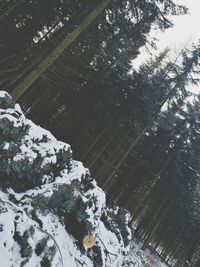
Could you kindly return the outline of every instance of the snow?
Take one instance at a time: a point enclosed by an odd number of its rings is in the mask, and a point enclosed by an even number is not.
[[[21,222],[16,229],[22,234],[24,233],[28,226],[35,225],[35,232],[33,236],[29,238],[28,242],[31,247],[35,248],[38,241],[48,235],[50,238],[46,246],[51,247],[56,244],[57,250],[56,255],[52,262],[52,266],[68,266],[72,267],[81,266],[81,263],[88,267],[93,267],[93,263],[90,258],[87,257],[87,253],[82,253],[77,247],[75,239],[66,232],[65,228],[54,214],[51,213],[44,215],[38,212],[38,216],[43,223],[43,230],[32,220],[27,217],[24,212],[21,216]],[[11,207],[7,204],[8,212],[0,215],[0,224],[4,224],[4,229],[3,234],[0,232],[0,250],[1,266],[7,267],[16,266],[20,266],[22,260],[19,247],[13,239],[14,227],[14,212]],[[102,254],[106,250],[109,255],[109,263],[105,261],[106,257],[104,254],[104,261],[102,267],[121,267],[123,259],[117,238],[113,232],[108,231],[102,222],[99,223],[99,231],[97,239],[98,244],[101,248]],[[134,244],[134,248],[132,248],[129,256],[130,265],[126,266],[144,267],[142,266],[162,267],[166,267],[166,265],[160,262],[148,251],[142,251],[139,245]],[[39,257],[34,253],[25,266],[33,267],[32,266],[39,267],[42,255]],[[3,245],[6,241],[6,247]]]
[[[131,230],[128,226],[130,214],[123,211],[118,207],[108,208],[106,202],[106,195],[91,176],[89,171],[81,162],[73,160],[70,145],[59,141],[49,132],[36,125],[24,116],[18,104],[13,105],[10,98],[6,108],[0,108],[0,127],[3,131],[1,138],[0,150],[12,155],[8,157],[0,157],[0,173],[11,174],[15,177],[9,188],[0,189],[0,258],[2,267],[24,266],[29,267],[40,267],[42,261],[47,260],[52,267],[93,267],[96,260],[99,266],[106,267],[139,266],[166,267],[148,251],[141,250],[140,246],[133,241]],[[73,213],[74,218],[84,229],[86,236],[89,232],[95,236],[96,242],[94,249],[85,250],[82,244],[82,239],[76,236],[74,232],[67,228],[66,222]],[[29,188],[17,192],[14,187],[15,183],[23,187],[22,181],[26,182],[26,178],[31,181]],[[10,96],[5,92],[0,91],[0,98],[5,98]],[[68,194],[62,194],[59,199],[54,198],[59,192]],[[38,178],[38,186],[33,183],[37,174]],[[57,201],[56,207],[52,206],[52,199]],[[63,203],[67,204],[66,211]],[[57,171],[53,172],[56,167]]]
[[[6,98],[4,97],[8,96],[8,93],[5,91],[0,91],[0,98]]]
[[[7,142],[5,142],[3,149],[6,150],[10,149],[9,148],[9,143]]]
[[[147,249],[143,250],[142,247],[143,244],[142,243],[135,240],[133,240],[131,246],[130,253],[127,258],[129,259],[129,264],[131,264],[127,266],[134,267],[167,267],[167,265],[165,263],[161,262],[161,260],[151,253],[149,249]]]

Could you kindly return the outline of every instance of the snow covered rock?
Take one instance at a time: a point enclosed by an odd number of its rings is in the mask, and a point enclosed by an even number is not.
[[[104,192],[99,188],[87,169],[83,167],[82,163],[73,160],[70,146],[57,140],[51,133],[36,125],[25,117],[18,104],[14,103],[11,97],[5,91],[0,91],[0,252],[1,266],[6,267],[18,266],[35,267],[61,266],[68,267],[82,266],[93,267],[115,267],[128,266],[127,255],[129,251],[131,232],[128,226],[129,218],[128,212],[117,207],[107,207]],[[82,240],[89,233],[96,237],[96,242],[95,246],[87,250],[83,247]]]
[[[49,132],[36,125],[25,117],[18,104],[15,104],[10,95],[4,91],[0,91],[0,257],[1,261],[0,266],[5,267],[82,267],[164,267],[164,265],[148,251],[143,251],[137,243],[133,240],[131,231],[128,225],[130,216],[126,210],[118,207],[107,207],[104,192],[99,188],[87,169],[79,162],[73,160],[71,149],[69,145],[59,141]],[[89,249],[83,246],[82,240],[88,235],[92,235],[96,241],[95,245]]]
[[[61,171],[65,171],[70,169],[71,151],[70,146],[62,142],[57,141],[51,134],[50,132],[43,129],[25,118],[18,104],[14,105],[10,96],[6,93],[1,91],[0,98],[0,159],[1,163],[0,168],[0,172],[5,173],[5,181],[0,181],[4,185],[11,186],[16,191],[23,191],[45,183],[54,181]]]

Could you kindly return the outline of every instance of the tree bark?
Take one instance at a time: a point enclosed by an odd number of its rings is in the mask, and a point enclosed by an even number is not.
[[[12,96],[15,101],[19,99],[29,88],[55,61],[70,45],[74,41],[78,38],[81,33],[88,28],[88,27],[101,13],[108,5],[111,1],[112,0],[102,0],[100,4],[86,17],[78,27],[64,38],[64,39],[52,52],[41,61],[38,65],[11,93]]]

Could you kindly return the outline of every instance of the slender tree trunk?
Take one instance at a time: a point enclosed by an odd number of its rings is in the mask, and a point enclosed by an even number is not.
[[[169,257],[166,259],[167,263],[169,262],[173,255],[173,251],[176,244],[185,228],[187,224],[185,223],[180,230],[172,243],[170,247],[171,252],[169,253]]]
[[[132,219],[132,220],[136,219],[139,215],[144,206],[148,201],[151,193],[154,188],[159,180],[160,180],[162,174],[168,166],[168,165],[171,161],[174,156],[174,150],[169,156],[162,166],[160,170],[156,176],[151,184],[144,193],[141,199],[138,200],[138,205],[136,205],[136,208],[132,209],[132,211],[134,215]]]
[[[160,215],[160,217],[157,222],[156,221],[154,225],[148,234],[145,238],[144,245],[143,243],[143,248],[145,248],[151,241],[156,231],[162,222],[165,218],[168,213],[169,213],[171,209],[174,205],[173,200],[169,203],[169,205],[164,211],[162,215]]]
[[[93,148],[94,146],[99,140],[103,135],[106,130],[108,129],[108,125],[102,129],[99,134],[92,143],[87,150],[83,156],[81,160],[84,160],[88,155]]]
[[[147,233],[147,237],[149,233],[154,226],[156,222],[159,218],[161,216],[163,208],[165,211],[166,205],[168,202],[170,198],[171,194],[172,193],[169,193],[166,198],[164,198],[161,204],[158,208],[157,210],[148,224],[148,225],[145,231]]]
[[[156,114],[154,115],[150,121],[141,131],[138,136],[132,143],[122,157],[120,162],[118,163],[113,171],[108,177],[104,189],[105,187],[105,191],[109,185],[112,181],[112,179],[121,166],[124,162],[129,154],[135,147],[143,137],[144,135],[153,123],[158,117],[164,105],[173,97],[176,92],[177,88],[178,90],[181,82],[179,80],[175,85],[160,104],[158,107]],[[177,58],[179,57],[184,50],[188,44],[188,41],[181,51]],[[189,69],[187,73],[184,73],[185,77],[190,73]]]
[[[151,193],[160,179],[163,173],[168,166],[169,164],[177,154],[182,146],[184,142],[187,137],[187,133],[183,133],[183,135],[178,139],[176,144],[172,151],[170,152],[168,157],[162,166],[160,170],[149,187],[147,189],[142,198],[142,199],[139,200],[139,203],[137,207],[132,211],[134,215],[132,219],[133,220],[139,216],[141,207],[145,205],[147,202],[149,198]],[[186,124],[188,120],[184,120],[181,124],[182,125]],[[193,124],[190,124],[189,128],[188,126],[188,132],[192,125]]]
[[[41,61],[38,65],[11,93],[12,96],[15,101],[19,99],[29,88],[55,61],[70,45],[70,44],[78,38],[83,31],[87,29],[90,24],[95,20],[108,5],[111,1],[112,0],[102,0],[100,4],[84,19],[78,27],[64,38],[64,39],[52,52]]]
[[[92,168],[92,167],[101,156],[102,154],[109,145],[113,139],[114,139],[115,135],[112,135],[100,149],[101,150],[97,151],[93,157],[93,159],[88,163],[88,167],[89,169]],[[101,170],[103,168],[105,168],[101,166]],[[98,172],[97,175],[98,177]],[[106,163],[108,163],[107,161]]]

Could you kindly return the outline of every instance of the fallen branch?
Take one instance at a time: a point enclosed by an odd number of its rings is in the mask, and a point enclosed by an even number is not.
[[[51,234],[37,226],[36,228],[42,232],[46,234],[52,238],[58,249],[60,255],[61,261],[62,266],[64,266],[64,264],[62,254],[60,248],[57,242],[53,236]]]
[[[107,253],[112,255],[116,257],[117,259],[118,255],[113,253],[109,251],[108,250],[106,247],[104,243],[100,237],[98,237],[98,238],[102,243]]]

